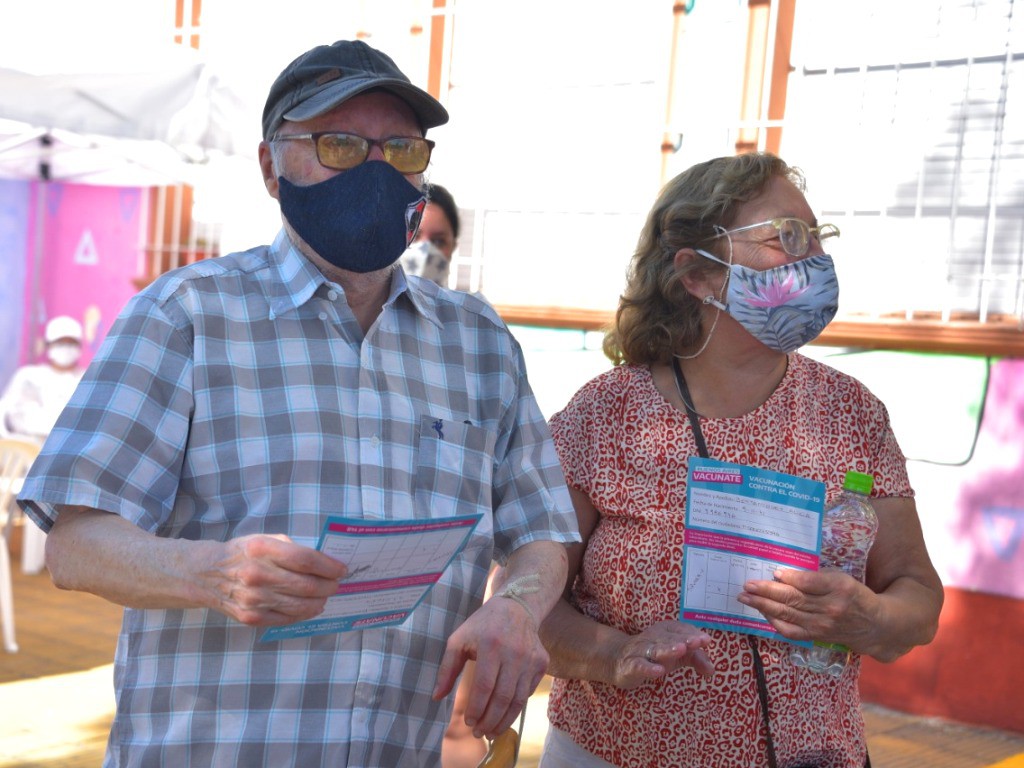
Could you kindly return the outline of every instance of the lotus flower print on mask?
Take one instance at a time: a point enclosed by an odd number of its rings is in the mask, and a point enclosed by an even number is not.
[[[761,343],[777,351],[789,353],[815,339],[834,317],[838,309],[838,282],[831,256],[823,254],[762,271],[736,264],[727,264],[706,251],[697,248],[698,254],[729,267],[730,273],[725,305],[712,297],[706,301],[734,318]]]

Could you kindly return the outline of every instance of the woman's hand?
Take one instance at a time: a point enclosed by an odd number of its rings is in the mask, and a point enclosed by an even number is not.
[[[566,585],[566,596],[559,600],[541,626],[541,638],[551,657],[547,672],[555,677],[598,681],[625,689],[634,688],[650,680],[662,678],[684,666],[693,667],[697,674],[708,677],[713,673],[714,667],[705,650],[710,642],[710,636],[693,626],[674,620],[666,620],[652,624],[636,635],[628,635],[615,628],[585,616],[570,603],[567,597],[578,575],[586,547],[601,516],[584,492],[570,487],[582,542],[568,547],[568,577]]]
[[[777,569],[774,581],[748,581],[737,598],[740,603],[758,610],[784,638],[795,640],[812,640],[829,643],[841,643],[855,649],[870,632],[877,620],[873,612],[876,596],[869,589],[852,577],[837,569],[827,569],[815,572],[790,569]]]
[[[827,569],[816,572],[780,569],[775,573],[775,581],[760,580],[747,582],[738,598],[740,602],[757,610],[786,638],[838,643],[883,662],[893,661],[914,647],[931,642],[936,632],[943,599],[943,586],[928,557],[913,498],[893,498],[872,499],[879,522],[879,530],[869,555],[865,585],[839,570]]]
[[[705,650],[710,642],[710,636],[691,625],[671,620],[666,620],[651,625],[637,635],[628,636],[619,651],[612,674],[613,685],[625,689],[634,688],[650,680],[661,678],[683,667],[692,667],[698,675],[709,676],[714,673],[714,667]]]

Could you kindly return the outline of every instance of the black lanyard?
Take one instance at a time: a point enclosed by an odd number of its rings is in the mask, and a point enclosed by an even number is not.
[[[766,737],[766,745],[769,768],[777,768],[777,764],[770,724],[767,686],[757,638],[751,634],[746,634],[751,649]],[[699,422],[699,417],[692,404],[693,400],[677,359],[673,358],[672,364],[679,393],[692,428],[699,455],[704,458],[710,458],[707,447]]]
[[[753,634],[746,634],[751,649],[766,737],[766,745],[769,768],[778,768],[771,731],[768,704],[768,693],[762,660],[757,639]],[[691,425],[699,455],[704,458],[710,458],[700,425],[698,415],[692,404],[693,400],[677,358],[673,358],[672,364],[678,390]],[[864,768],[871,768],[870,757],[866,755]]]

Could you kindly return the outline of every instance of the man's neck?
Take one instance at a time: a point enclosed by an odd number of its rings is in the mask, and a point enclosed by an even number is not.
[[[380,313],[389,295],[394,265],[368,273],[359,273],[341,269],[321,257],[290,228],[285,221],[285,227],[292,242],[303,255],[323,274],[326,279],[339,285],[343,289],[348,304],[365,335]]]
[[[324,271],[325,277],[341,286],[344,291],[347,303],[365,335],[381,312],[384,304],[389,297],[393,268],[389,267],[382,270],[366,273],[356,273],[334,268]]]

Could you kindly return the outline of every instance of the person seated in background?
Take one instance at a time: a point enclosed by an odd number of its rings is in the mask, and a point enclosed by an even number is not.
[[[81,324],[70,316],[62,315],[51,319],[44,329],[45,362],[23,366],[15,371],[0,401],[0,438],[15,439],[41,445],[50,433],[56,421],[80,382],[83,372],[78,365],[80,357],[83,332]],[[35,526],[27,525],[24,530],[21,541],[22,572],[35,574],[42,570],[45,535]],[[10,509],[0,510],[0,517],[13,514],[17,519],[17,509],[12,497]],[[18,479],[11,484],[16,494],[20,490],[22,481]]]
[[[427,204],[423,213],[418,232],[412,244],[403,255],[400,262],[406,273],[428,279],[444,287],[448,287],[451,261],[458,242],[460,222],[457,206],[450,192],[440,184],[427,184]]]
[[[46,362],[22,366],[14,373],[0,401],[0,437],[11,437],[41,443],[45,440],[81,379],[82,371],[78,365],[81,354],[82,326],[75,318],[63,315],[52,318],[46,325],[44,334]]]
[[[886,663],[934,639],[944,592],[926,548],[905,461],[883,404],[859,381],[796,351],[817,337],[838,309],[838,280],[823,241],[840,233],[833,225],[818,222],[804,195],[803,174],[772,154],[755,153],[706,161],[682,173],[664,186],[642,230],[604,351],[616,366],[586,383],[550,421],[584,542],[571,548],[566,594],[542,624],[541,636],[551,657],[548,733],[541,768],[703,766],[858,768],[869,764],[858,684],[862,654]],[[748,579],[735,600],[763,615],[780,637],[764,637],[682,623],[680,616],[688,468],[695,455],[821,481],[829,502],[839,495],[848,469],[873,475],[878,532],[868,558],[866,584],[836,568],[818,571],[777,568],[772,579]],[[841,644],[853,650],[852,660],[838,679],[793,665],[788,640]]]

